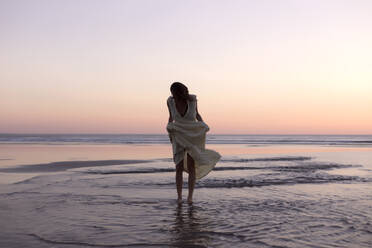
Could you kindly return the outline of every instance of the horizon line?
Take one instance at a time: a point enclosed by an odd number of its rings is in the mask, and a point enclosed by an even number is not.
[[[0,132],[0,135],[167,135],[167,133],[81,133],[75,132],[71,133],[65,132],[67,133],[56,133],[52,132],[40,133],[26,133],[28,132],[22,133],[4,133]],[[277,136],[284,135],[282,136],[289,135],[309,135],[318,136],[322,135],[337,136],[343,135],[350,136],[355,135],[372,135],[372,133],[362,133],[358,134],[342,133],[337,134],[319,133],[314,134],[304,133],[282,134],[269,133],[265,134],[243,133],[239,134],[219,133],[209,133],[206,135],[229,135],[233,136],[244,135],[255,135],[260,136],[260,135],[264,136],[277,135]]]

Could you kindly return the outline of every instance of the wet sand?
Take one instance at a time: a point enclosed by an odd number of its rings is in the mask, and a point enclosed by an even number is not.
[[[113,247],[135,246],[140,247],[303,247],[370,247],[372,228],[371,193],[372,185],[372,154],[370,147],[331,147],[308,145],[281,146],[213,145],[208,146],[224,155],[215,170],[196,184],[194,204],[177,205],[174,177],[174,165],[170,157],[170,145],[14,145],[4,144],[0,150],[0,177],[0,223],[3,228],[0,232],[0,246],[5,247]],[[187,180],[184,174],[184,199],[187,194]]]

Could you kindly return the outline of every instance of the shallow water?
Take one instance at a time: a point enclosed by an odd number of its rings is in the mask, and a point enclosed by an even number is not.
[[[271,147],[267,153],[247,154],[225,154],[213,172],[197,183],[193,203],[178,205],[175,200],[174,166],[170,158],[148,159],[144,162],[133,163],[127,161],[122,163],[108,163],[107,156],[102,154],[102,160],[91,161],[94,167],[78,166],[68,169],[46,174],[44,168],[51,166],[48,161],[41,160],[33,165],[27,165],[35,176],[12,183],[0,185],[0,247],[147,247],[151,246],[158,247],[372,247],[372,151],[352,149],[339,151],[310,152],[300,151],[295,147],[292,152],[272,154]],[[12,172],[2,172],[5,176],[25,172],[24,167],[12,167]],[[185,174],[184,181],[184,198],[187,194],[187,178]],[[71,164],[80,164],[75,160],[71,160]],[[100,157],[96,154],[92,158],[96,159]]]

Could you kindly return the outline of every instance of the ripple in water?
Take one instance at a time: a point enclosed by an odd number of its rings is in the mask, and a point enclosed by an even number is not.
[[[40,176],[10,186],[8,191],[1,194],[0,211],[2,231],[0,235],[0,247],[19,247],[25,244],[29,247],[128,247],[301,247],[371,247],[372,224],[371,204],[372,200],[370,179],[358,176],[338,175],[328,171],[343,169],[359,169],[358,165],[314,161],[306,157],[291,158],[270,158],[250,160],[225,161],[210,175],[197,183],[194,205],[177,205],[175,199],[174,173],[171,162],[161,161],[132,165],[117,165],[113,167],[97,167]]]

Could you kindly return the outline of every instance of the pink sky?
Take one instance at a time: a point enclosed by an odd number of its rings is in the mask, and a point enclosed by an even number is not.
[[[164,133],[168,115],[166,100],[170,93],[169,86],[174,81],[180,81],[189,86],[190,92],[197,95],[200,113],[211,128],[211,133],[274,134],[372,134],[372,14],[372,1],[334,1],[330,0],[318,1],[242,1],[170,1],[157,0],[109,1],[80,0],[60,1],[7,1],[0,1],[0,31],[2,35],[0,43],[0,133]]]

